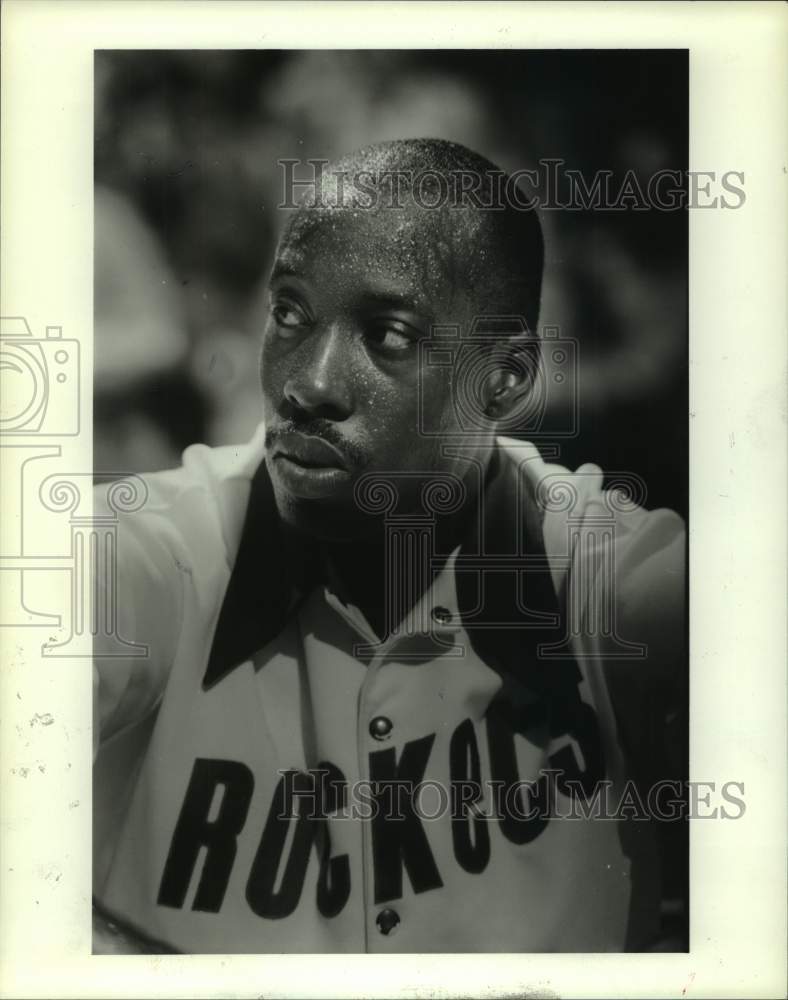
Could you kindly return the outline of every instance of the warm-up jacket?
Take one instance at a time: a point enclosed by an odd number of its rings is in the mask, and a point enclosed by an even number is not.
[[[670,510],[647,511],[602,488],[602,473],[594,465],[572,472],[544,462],[533,445],[499,438],[496,465],[468,538],[447,557],[406,621],[382,642],[324,572],[318,548],[285,541],[265,471],[262,428],[245,447],[189,447],[181,469],[145,476],[148,497],[142,510],[120,516],[117,552],[117,624],[120,637],[146,647],[145,655],[95,660],[94,895],[103,910],[172,948],[183,952],[614,951],[647,947],[657,930],[659,887],[652,825],[619,808],[631,777],[660,771],[662,720],[685,673],[683,523]],[[392,546],[402,543],[409,529],[391,526]]]

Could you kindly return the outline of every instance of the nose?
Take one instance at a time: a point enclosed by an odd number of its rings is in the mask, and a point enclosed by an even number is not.
[[[339,324],[332,324],[306,338],[284,387],[284,397],[290,405],[311,415],[334,420],[346,419],[352,411],[352,390],[350,376],[350,360],[347,346],[350,334],[341,328]]]

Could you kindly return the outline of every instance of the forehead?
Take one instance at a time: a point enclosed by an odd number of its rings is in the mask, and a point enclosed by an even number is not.
[[[279,244],[272,279],[288,273],[316,285],[322,285],[338,295],[368,292],[407,297],[418,307],[429,311],[452,306],[461,294],[462,284],[459,278],[461,263],[450,223],[441,212],[429,212],[408,204],[402,208],[387,208],[373,211],[356,208],[301,208],[290,220]]]

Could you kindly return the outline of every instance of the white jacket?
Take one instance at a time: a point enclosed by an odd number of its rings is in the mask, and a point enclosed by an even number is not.
[[[206,672],[236,563],[253,479],[262,457],[262,428],[245,447],[187,448],[182,469],[146,476],[148,499],[142,511],[121,516],[118,546],[118,632],[122,638],[148,646],[145,657],[96,659],[94,896],[109,913],[175,949],[187,952],[616,951],[643,946],[656,929],[658,884],[649,824],[565,816],[573,794],[565,778],[606,779],[620,792],[630,771],[621,746],[635,746],[658,694],[686,669],[684,626],[684,534],[681,519],[669,510],[646,511],[603,491],[601,470],[586,465],[575,473],[543,462],[533,445],[500,438],[501,454],[538,512],[550,580],[567,632],[538,647],[504,621],[479,634],[458,595],[458,583],[469,571],[456,552],[421,600],[428,629],[393,636],[379,646],[359,612],[320,583],[289,611],[263,645],[212,674]],[[421,785],[420,799],[399,820],[368,815],[379,804],[373,783],[400,779]],[[241,626],[256,614],[258,563],[261,593],[276,594],[263,551],[255,555],[244,585]],[[561,671],[576,672],[575,701],[564,701],[529,681],[532,659],[545,659],[548,682]],[[510,673],[471,636],[496,640],[523,636],[523,674]],[[291,799],[294,783],[323,770],[336,782],[314,815],[315,795]],[[462,782],[482,790],[470,812],[451,812]],[[529,573],[497,576],[525,586],[517,614],[531,611]],[[551,819],[538,812],[549,786],[555,798]],[[234,641],[232,618],[218,629]]]

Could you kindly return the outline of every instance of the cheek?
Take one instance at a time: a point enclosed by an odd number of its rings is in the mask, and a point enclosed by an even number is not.
[[[453,369],[449,366],[427,369],[422,373],[421,398],[421,425],[433,432],[443,434],[451,431],[456,425],[455,409],[453,403]]]
[[[447,381],[441,372],[438,378],[428,374],[420,386],[417,378],[393,384],[378,384],[370,395],[366,422],[384,451],[392,456],[397,456],[401,467],[424,470],[435,467],[439,459],[443,434],[446,428],[453,425],[453,411],[447,389]]]
[[[270,332],[266,330],[263,337],[259,357],[258,373],[263,397],[266,402],[274,403],[280,398],[283,385],[283,378],[281,370],[281,363],[276,354],[271,348]]]

